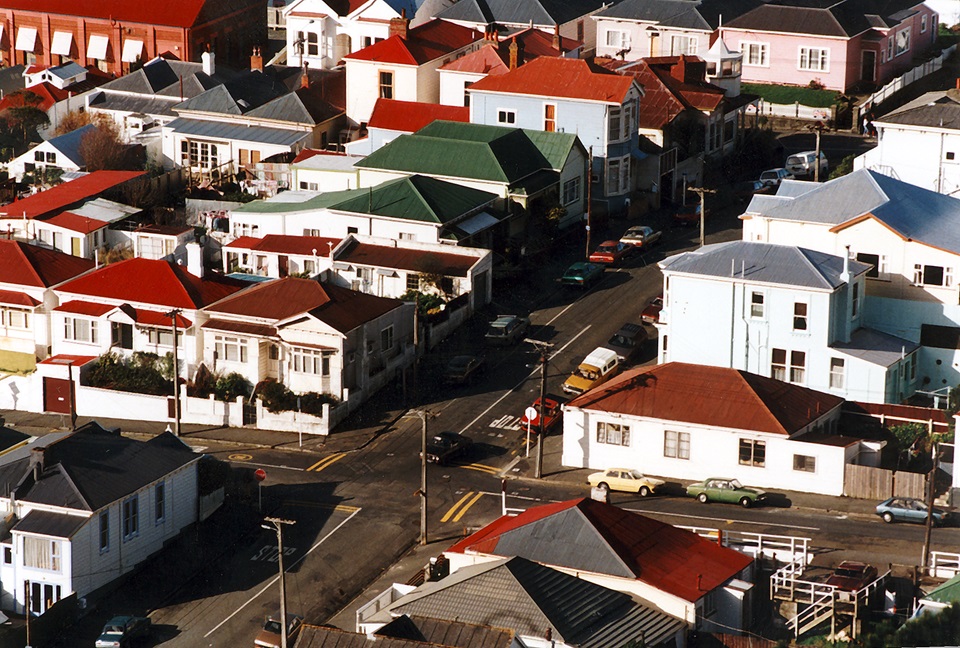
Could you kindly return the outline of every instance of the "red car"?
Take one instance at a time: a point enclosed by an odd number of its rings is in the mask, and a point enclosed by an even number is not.
[[[548,396],[545,400],[546,404],[546,408],[541,408],[541,401],[538,397],[532,405],[544,418],[544,429],[547,434],[561,421],[562,417],[561,402]],[[539,433],[540,425],[539,416],[531,422],[530,432],[534,434]],[[527,415],[523,415],[520,421],[522,427],[522,431],[526,431],[528,423]]]
[[[661,294],[650,301],[648,305],[643,310],[641,314],[642,321],[646,323],[659,323],[660,319],[660,315],[663,308],[663,295]]]
[[[634,246],[619,241],[611,240],[603,242],[589,258],[590,262],[608,265],[617,265],[621,263],[628,254],[634,250]]]
[[[827,584],[835,586],[840,590],[847,592],[857,592],[873,582],[878,576],[878,572],[876,568],[872,566],[861,562],[851,561],[842,561],[831,576],[826,581]]]
[[[692,204],[679,207],[673,215],[673,220],[676,225],[698,225],[700,221],[701,204],[698,202]],[[705,214],[705,217],[709,217],[711,211],[708,209]]]

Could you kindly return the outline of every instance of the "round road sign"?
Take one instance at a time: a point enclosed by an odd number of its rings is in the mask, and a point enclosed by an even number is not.
[[[538,413],[535,407],[530,406],[525,409],[524,414],[528,421],[532,422],[536,421],[538,417]]]
[[[255,478],[259,481],[263,481],[265,480],[267,475],[265,470],[261,469],[263,468],[258,468],[254,473]]]

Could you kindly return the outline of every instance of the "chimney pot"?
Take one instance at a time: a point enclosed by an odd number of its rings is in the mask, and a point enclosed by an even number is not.
[[[514,71],[517,67],[518,63],[518,57],[519,49],[515,35],[511,41],[509,48],[509,69]]]
[[[553,48],[557,50],[562,54],[563,53],[562,46],[562,40],[560,34],[560,25],[556,23],[553,38]]]
[[[400,17],[391,18],[388,33],[390,37],[396,35],[404,39],[408,38],[408,33],[410,20],[406,16],[406,10],[402,8]]]
[[[263,71],[263,60],[260,48],[256,46],[253,51],[250,62],[250,67],[252,71]]]
[[[215,54],[209,50],[209,44],[208,46],[208,51],[203,52],[201,55],[202,69],[205,74],[212,77],[215,73]]]
[[[308,73],[308,69],[309,63],[304,61],[303,66],[303,70],[301,78],[301,88],[310,88],[310,82]]]

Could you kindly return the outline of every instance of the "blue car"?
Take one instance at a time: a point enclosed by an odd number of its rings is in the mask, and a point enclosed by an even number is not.
[[[913,498],[899,497],[892,497],[878,504],[875,511],[886,523],[903,522],[926,523],[928,511],[927,505],[921,500]],[[947,520],[947,512],[934,507],[932,515],[934,526],[940,526]]]
[[[602,278],[605,268],[603,265],[586,262],[577,262],[570,266],[563,275],[560,280],[560,284],[572,286],[585,287]]]

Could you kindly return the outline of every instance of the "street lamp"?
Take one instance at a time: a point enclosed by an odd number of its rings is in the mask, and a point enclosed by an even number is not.
[[[279,572],[280,600],[281,632],[281,648],[288,648],[288,627],[286,607],[285,586],[285,575],[283,563],[283,554],[282,529],[283,525],[292,525],[296,523],[295,521],[278,518],[268,517],[263,521],[270,524],[261,524],[262,528],[275,531],[277,535]]]

